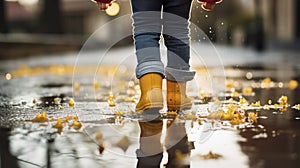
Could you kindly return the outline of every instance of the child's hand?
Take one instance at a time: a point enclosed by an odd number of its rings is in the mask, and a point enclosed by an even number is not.
[[[222,0],[197,0],[201,3],[202,3],[201,7],[205,10],[210,11],[214,8],[216,4],[222,2]]]
[[[96,4],[97,2],[97,5],[100,11],[101,10],[106,10],[110,5],[111,7],[111,1],[113,0],[91,0],[94,1]]]

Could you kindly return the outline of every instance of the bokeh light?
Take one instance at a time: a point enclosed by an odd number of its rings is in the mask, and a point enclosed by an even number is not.
[[[27,5],[33,5],[37,4],[39,0],[18,0],[20,4]]]
[[[6,73],[5,78],[7,80],[11,80],[12,76],[10,73]]]
[[[120,5],[118,3],[114,2],[112,2],[111,6],[106,9],[106,14],[110,16],[115,16],[119,14],[120,10]]]

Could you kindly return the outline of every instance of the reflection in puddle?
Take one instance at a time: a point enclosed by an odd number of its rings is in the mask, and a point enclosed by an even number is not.
[[[276,72],[278,69],[257,66],[254,69],[250,67],[228,68],[229,73],[225,90],[218,93],[218,99],[202,90],[198,93],[192,85],[189,90],[194,99],[194,104],[191,110],[176,112],[168,112],[164,109],[159,116],[148,116],[134,113],[134,107],[139,97],[138,83],[132,79],[110,84],[92,81],[88,82],[84,80],[73,97],[69,91],[75,89],[70,85],[59,82],[56,84],[52,82],[33,86],[40,86],[40,90],[47,89],[47,93],[54,90],[55,94],[48,93],[36,97],[35,102],[20,104],[16,106],[22,115],[14,116],[6,120],[18,121],[19,126],[8,129],[1,128],[1,166],[6,167],[67,167],[137,167],[162,166],[169,167],[275,167],[282,166],[295,167],[299,161],[299,139],[300,115],[298,106],[300,101],[297,96],[299,92],[297,77],[291,75],[287,78],[281,72],[279,76],[267,76],[265,72]],[[74,104],[70,106],[70,100],[74,98]],[[14,109],[10,109],[13,114],[17,113]],[[25,101],[32,102],[31,98]],[[16,79],[12,78],[8,83]],[[67,86],[72,87],[65,90]]]

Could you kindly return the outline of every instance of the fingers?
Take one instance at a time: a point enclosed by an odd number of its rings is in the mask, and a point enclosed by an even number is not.
[[[101,10],[106,10],[110,5],[111,7],[111,3],[107,3],[97,2],[98,9]]]
[[[202,3],[201,6],[204,10],[209,11],[211,11],[216,5],[217,4],[222,2],[224,0],[198,0],[198,2]]]
[[[214,2],[203,2],[201,6],[204,10],[210,11],[215,7],[216,3]]]

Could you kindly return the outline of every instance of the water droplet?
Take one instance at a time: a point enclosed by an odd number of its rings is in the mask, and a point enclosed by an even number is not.
[[[208,15],[205,15],[206,18],[208,18]]]
[[[209,27],[210,31],[212,28],[213,27]]]
[[[221,25],[224,25],[224,22],[221,22]]]

